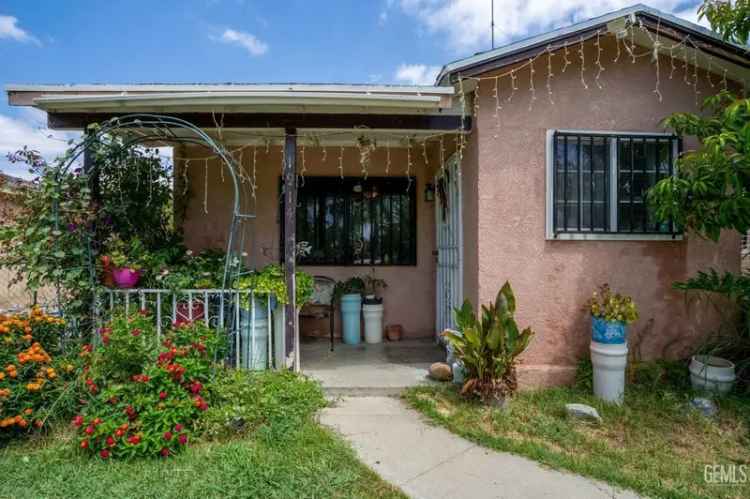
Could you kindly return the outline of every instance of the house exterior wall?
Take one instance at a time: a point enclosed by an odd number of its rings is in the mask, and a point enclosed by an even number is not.
[[[416,178],[411,188],[416,189],[417,203],[417,266],[374,266],[376,276],[385,280],[389,286],[383,291],[385,309],[384,324],[402,324],[406,338],[429,337],[434,336],[435,312],[435,225],[434,202],[425,202],[424,197],[425,183],[432,181],[435,151],[428,151],[428,165],[424,164],[421,147],[411,150],[412,173]],[[214,160],[208,162],[208,174],[206,178],[206,162],[200,158],[210,155],[204,148],[186,147],[175,153],[180,157],[193,158],[188,164],[187,170],[189,198],[186,203],[183,224],[186,245],[191,249],[224,248],[231,214],[232,192],[231,181],[227,173],[222,180],[218,162]],[[243,204],[242,212],[256,212],[257,218],[245,226],[247,261],[250,266],[259,267],[280,261],[280,239],[279,186],[282,163],[282,148],[258,146],[256,150],[256,171],[257,185],[253,199],[251,185],[253,152],[251,147],[243,150],[242,157],[243,168],[248,179],[241,183]],[[304,175],[337,177],[340,173],[338,168],[339,146],[327,147],[327,159],[323,163],[322,148],[305,147]],[[300,266],[301,269],[313,275],[323,275],[339,280],[372,272],[370,266]],[[358,148],[346,147],[343,156],[343,175],[348,176],[363,176]],[[390,151],[391,160],[389,176],[405,176],[408,161],[406,149],[393,147]],[[386,176],[386,149],[380,146],[373,154],[368,172],[369,176]],[[184,161],[177,161],[176,192],[182,191]],[[298,145],[298,172],[303,173],[301,151]],[[327,333],[327,324],[313,325],[321,331]],[[336,317],[337,332],[342,321]],[[303,323],[303,335],[307,328]]]
[[[518,71],[518,90],[509,102],[509,77],[500,81],[500,124],[495,118],[494,81],[482,81],[477,123],[464,157],[465,182],[472,184],[476,176],[476,201],[466,200],[464,221],[471,223],[476,211],[476,229],[465,225],[466,255],[465,288],[470,294],[476,281],[479,303],[491,301],[504,281],[509,279],[517,296],[519,326],[531,326],[537,335],[522,359],[521,382],[527,385],[557,384],[572,380],[577,360],[587,357],[591,325],[582,308],[592,291],[605,281],[620,292],[632,295],[640,310],[640,318],[631,328],[631,336],[640,337],[639,349],[644,359],[685,355],[716,323],[708,308],[693,304],[688,307],[683,294],[672,289],[671,284],[709,266],[732,271],[739,270],[739,236],[726,232],[718,245],[687,234],[684,241],[545,241],[545,137],[548,129],[566,129],[663,132],[660,121],[674,111],[696,111],[694,88],[685,84],[681,63],[671,80],[669,57],[661,58],[660,84],[663,101],[659,102],[654,91],[657,76],[649,57],[641,57],[633,64],[624,49],[616,65],[614,40],[602,38],[602,64],[606,68],[600,77],[601,91],[595,83],[595,49],[590,41],[585,49],[587,90],[582,86],[577,47],[570,48],[571,65],[562,73],[560,53],[553,58],[552,105],[547,98],[546,56],[537,62],[535,84],[537,98],[530,109],[529,69]],[[701,71],[701,98],[712,90],[705,81],[705,71]],[[477,244],[477,264],[469,256]],[[717,87],[721,76],[713,76]],[[476,244],[471,238],[476,230]]]

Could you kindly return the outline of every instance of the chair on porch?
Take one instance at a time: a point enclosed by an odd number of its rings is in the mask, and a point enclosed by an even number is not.
[[[336,282],[334,279],[324,276],[314,276],[314,286],[313,295],[311,301],[304,306],[300,312],[300,318],[329,319],[330,335],[330,350],[334,351],[334,319],[335,315],[334,296],[334,290]]]

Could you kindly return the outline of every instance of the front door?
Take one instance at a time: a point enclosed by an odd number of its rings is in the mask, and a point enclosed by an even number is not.
[[[448,166],[435,177],[436,203],[437,260],[436,283],[436,334],[440,335],[445,329],[455,328],[453,313],[454,308],[460,307],[463,300],[463,240],[462,236],[461,181],[459,166],[457,159],[454,155],[448,162]]]

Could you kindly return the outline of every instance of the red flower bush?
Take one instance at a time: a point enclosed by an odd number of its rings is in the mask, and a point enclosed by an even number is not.
[[[220,338],[201,322],[177,324],[164,333],[162,344],[158,346],[152,318],[144,314],[134,314],[128,317],[119,317],[101,331],[101,342],[89,352],[84,350],[90,368],[85,382],[91,396],[72,422],[79,432],[79,449],[104,459],[143,456],[168,456],[178,452],[188,443],[188,436],[201,412],[208,409],[208,404],[199,394],[211,373],[213,360],[220,346]]]

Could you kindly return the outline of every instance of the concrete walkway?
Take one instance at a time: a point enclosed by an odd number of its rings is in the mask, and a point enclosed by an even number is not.
[[[346,397],[338,400],[334,407],[326,408],[320,415],[321,423],[334,429],[350,442],[362,461],[386,480],[399,487],[410,497],[430,499],[443,498],[639,498],[634,492],[615,490],[609,485],[572,474],[548,469],[531,460],[510,454],[498,452],[475,445],[443,429],[426,424],[418,413],[408,408],[399,399],[388,397]]]

